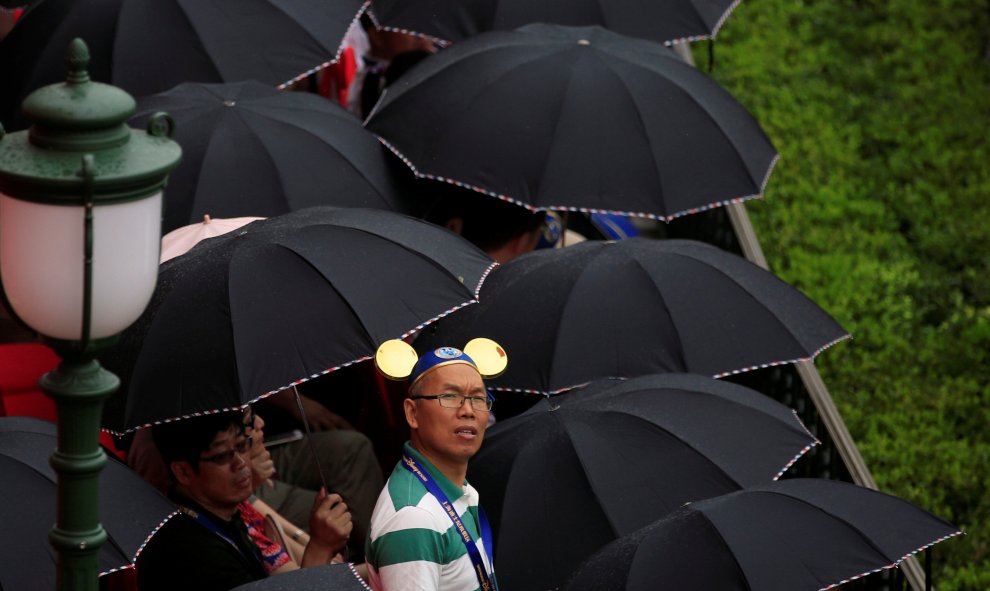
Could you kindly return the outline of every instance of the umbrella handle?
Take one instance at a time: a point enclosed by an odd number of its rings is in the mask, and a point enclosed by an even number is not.
[[[302,403],[301,398],[296,386],[293,386],[293,391],[305,432],[307,441],[323,487],[328,493],[330,492],[314,443],[312,439],[310,426]]]

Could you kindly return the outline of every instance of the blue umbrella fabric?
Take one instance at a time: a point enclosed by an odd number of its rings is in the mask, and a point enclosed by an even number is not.
[[[0,571],[0,587],[6,591],[28,591],[56,587],[56,556],[48,540],[48,534],[56,519],[56,474],[49,464],[49,457],[55,449],[57,441],[55,424],[29,417],[1,417],[0,422],[0,472],[3,476],[3,484],[0,488],[0,517],[6,530],[0,540],[0,552],[4,557],[4,566]],[[99,495],[100,518],[109,540],[101,547],[98,562],[101,574],[130,567],[149,539],[175,512],[175,506],[122,462],[111,456],[100,474]]]
[[[798,591],[825,590],[898,565],[908,556],[962,533],[957,527],[902,499],[844,482],[813,479],[788,479],[689,504],[665,518],[604,547],[577,569],[564,589],[568,591],[645,591],[659,588],[740,591],[783,589]]]
[[[818,442],[790,409],[756,391],[708,377],[683,374],[643,376],[625,381],[605,380],[543,400],[522,415],[499,421],[486,433],[484,444],[469,466],[468,480],[479,490],[496,535],[495,555],[500,583],[514,590],[539,590],[559,587],[583,559],[605,544],[657,520],[685,503],[772,481]]]
[[[719,84],[682,60],[674,51],[651,42],[621,36],[599,27],[569,27],[535,24],[514,31],[485,33],[456,44],[423,61],[387,89],[366,123],[419,177],[435,179],[504,199],[528,208],[616,213],[667,220],[728,203],[761,196],[778,154],[754,118]]]

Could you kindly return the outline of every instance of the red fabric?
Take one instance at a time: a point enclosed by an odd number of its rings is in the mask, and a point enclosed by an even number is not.
[[[247,528],[248,533],[253,542],[257,545],[262,555],[266,571],[271,574],[279,568],[290,562],[291,558],[281,544],[267,536],[265,532],[265,517],[251,505],[249,501],[244,500],[238,506],[242,520]]]
[[[0,416],[27,416],[55,422],[57,418],[56,404],[39,389],[38,381],[43,374],[55,368],[61,360],[51,348],[39,343],[18,343],[16,344],[0,344]],[[100,443],[123,461],[124,455],[116,447],[112,438],[108,433],[101,432]]]
[[[346,107],[349,87],[357,71],[357,64],[353,49],[349,47],[345,47],[337,61],[320,72],[319,77],[318,94],[336,101]]]

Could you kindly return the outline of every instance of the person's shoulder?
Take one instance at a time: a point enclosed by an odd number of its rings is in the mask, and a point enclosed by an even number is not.
[[[197,536],[203,528],[197,524],[192,518],[178,510],[177,512],[160,527],[149,540],[146,546],[146,550],[151,547],[170,543],[176,540],[182,540],[186,538]]]
[[[427,494],[427,488],[412,474],[400,465],[395,468],[389,477],[383,492],[387,497],[392,510],[397,512],[406,507],[415,507],[419,505]]]

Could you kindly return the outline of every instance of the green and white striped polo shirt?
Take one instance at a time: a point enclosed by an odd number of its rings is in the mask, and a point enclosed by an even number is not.
[[[371,587],[377,591],[412,590],[470,591],[481,589],[464,543],[451,520],[440,504],[418,479],[399,463],[392,472],[379,498],[372,516],[367,554]],[[445,477],[407,442],[404,450],[429,473],[452,502],[455,510],[474,540],[489,573],[494,572],[479,535],[478,505],[480,495],[466,481],[462,490]]]

